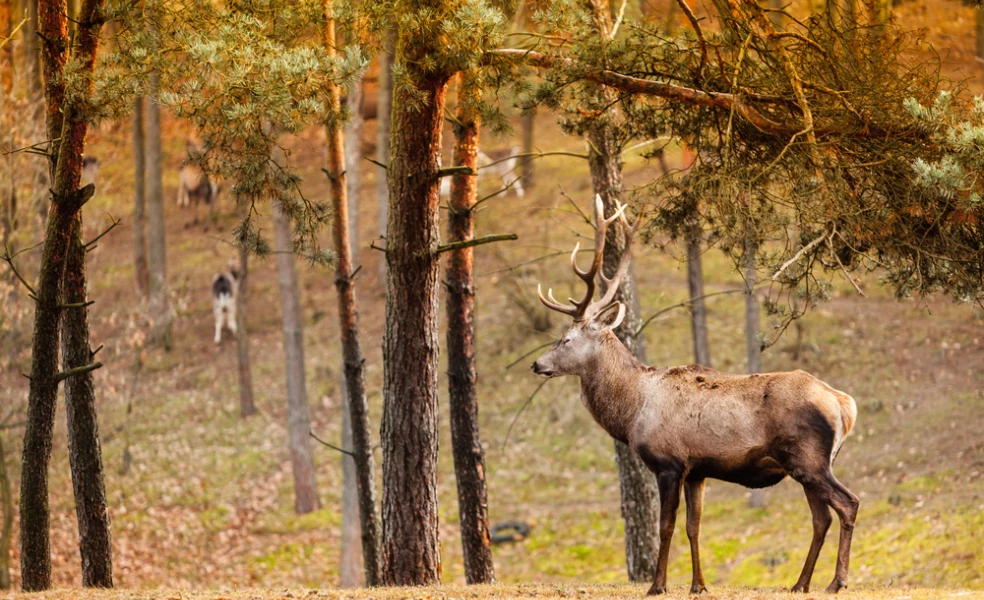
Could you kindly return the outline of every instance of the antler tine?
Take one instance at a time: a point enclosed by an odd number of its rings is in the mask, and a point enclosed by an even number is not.
[[[633,225],[629,226],[628,221],[623,214],[626,206],[616,201],[617,210],[616,214],[619,218],[624,237],[625,245],[619,264],[614,275],[610,278],[606,277],[602,271],[600,278],[605,285],[606,289],[605,293],[599,301],[589,305],[584,314],[589,315],[608,306],[614,299],[621,281],[627,271],[631,261],[631,242],[642,220],[643,210],[639,213]]]
[[[547,297],[544,297],[542,290],[542,285],[538,283],[538,296],[541,302],[550,309],[573,316],[576,316],[577,308],[568,306],[560,303],[553,298],[552,293],[552,289],[548,289]]]

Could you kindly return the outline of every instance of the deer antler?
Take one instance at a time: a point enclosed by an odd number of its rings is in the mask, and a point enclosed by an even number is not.
[[[596,194],[595,201],[595,215],[596,223],[594,256],[590,267],[584,272],[578,267],[576,259],[580,244],[576,244],[571,256],[571,265],[574,271],[585,283],[587,288],[584,297],[579,301],[570,298],[571,306],[559,303],[552,295],[552,289],[548,289],[547,298],[542,295],[542,287],[538,284],[538,296],[542,303],[550,309],[573,316],[576,321],[583,321],[594,315],[597,311],[611,303],[617,291],[619,283],[627,270],[630,261],[629,252],[632,237],[641,219],[641,213],[633,226],[630,227],[624,213],[626,206],[616,201],[617,211],[607,219],[603,217],[604,209],[600,195]],[[626,247],[614,276],[610,280],[601,271],[608,226],[617,220],[621,224],[625,237]],[[599,276],[606,287],[606,292],[600,301],[592,303],[595,287],[595,276]]]

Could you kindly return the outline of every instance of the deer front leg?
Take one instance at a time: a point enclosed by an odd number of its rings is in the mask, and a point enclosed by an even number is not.
[[[682,480],[682,473],[675,472],[662,472],[657,475],[657,481],[660,500],[660,545],[658,553],[656,570],[654,582],[647,595],[665,594],[670,545],[675,525],[677,511],[680,499]]]
[[[699,594],[707,590],[701,567],[699,552],[699,540],[700,524],[704,499],[705,479],[690,481],[685,481],[684,490],[687,512],[687,520],[686,527],[691,549],[692,563],[692,579],[691,594]]]

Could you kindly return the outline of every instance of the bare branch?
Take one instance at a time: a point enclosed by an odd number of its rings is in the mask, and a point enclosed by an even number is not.
[[[97,362],[85,365],[57,373],[54,377],[55,383],[61,382],[69,377],[86,373],[91,372],[102,367],[104,365],[100,362]]]
[[[318,442],[327,447],[349,456],[355,459],[355,454],[352,452],[333,445],[321,439],[311,431],[309,431],[309,435]]]
[[[436,253],[438,254],[449,251],[468,248],[484,244],[518,239],[518,235],[514,233],[508,234],[494,234],[468,240],[458,241],[438,246]]]
[[[777,281],[781,274],[791,265],[801,258],[802,256],[810,251],[825,240],[830,234],[824,231],[824,233],[799,250],[796,254],[782,265],[771,278],[772,281]]]

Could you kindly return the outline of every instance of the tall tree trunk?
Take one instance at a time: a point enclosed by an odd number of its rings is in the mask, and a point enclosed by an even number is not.
[[[170,350],[172,343],[172,317],[168,300],[166,265],[166,252],[162,173],[160,107],[157,101],[159,78],[158,73],[150,73],[150,96],[145,100],[146,184],[146,196],[149,248],[148,259],[150,308],[152,312],[154,325],[152,336],[155,342],[162,344],[166,350]]]
[[[762,349],[759,337],[760,325],[760,311],[759,302],[754,289],[758,277],[756,259],[757,245],[753,233],[750,229],[746,234],[744,267],[745,281],[745,313],[746,335],[747,373],[762,373]],[[766,503],[765,490],[760,488],[750,490],[749,505],[754,508],[764,507]]]
[[[364,83],[361,79],[351,88],[348,96],[351,118],[345,127],[343,136],[344,140],[345,171],[347,186],[347,203],[349,239],[351,250],[351,261],[353,265],[357,265],[359,260],[359,230],[358,219],[361,182],[361,169],[362,135],[364,123],[361,106],[363,101]]]
[[[654,577],[657,545],[659,497],[655,478],[642,461],[623,442],[615,441],[616,460],[619,474],[622,517],[625,523],[625,545],[628,576],[631,581],[649,581]],[[590,129],[589,137],[592,149],[589,159],[594,192],[601,195],[606,215],[614,214],[616,200],[621,201],[623,196],[621,149],[617,143],[611,126],[603,122]],[[616,335],[639,360],[646,362],[645,339],[634,334],[641,324],[637,287],[631,266],[620,284],[620,288],[616,298],[627,306],[623,322],[615,331]],[[624,240],[615,228],[610,228],[606,242],[603,267],[606,272],[613,274],[625,250]]]
[[[22,48],[24,77],[29,101],[34,108],[32,119],[39,119],[43,111],[44,105],[42,101],[41,70],[41,60],[38,43],[39,19],[39,0],[26,0],[27,14],[27,20],[23,26],[22,33],[23,44]]]
[[[247,309],[249,269],[248,254],[244,247],[240,247],[238,251],[239,255],[238,272],[238,283],[236,317],[237,368],[240,396],[240,411],[242,419],[258,413],[255,405],[252,382],[249,350],[247,322]]]
[[[446,306],[447,314],[448,382],[453,455],[458,495],[459,517],[466,580],[468,584],[493,583],[494,573],[488,517],[487,491],[483,450],[479,433],[475,359],[475,293],[473,277],[474,248],[463,248],[449,251],[446,275],[447,297]],[[480,99],[480,91],[463,72],[457,82],[458,97],[454,135],[453,161],[455,166],[468,166],[475,175],[459,173],[452,178],[448,226],[448,242],[473,240],[474,224],[473,204],[477,201],[480,118],[476,106]]]
[[[392,112],[392,75],[393,45],[391,39],[386,39],[379,55],[379,81],[377,105],[377,162],[384,165],[388,164],[389,160],[390,135]],[[377,169],[378,236],[385,237],[387,229],[389,200],[388,179],[386,171]],[[379,282],[385,281],[386,276],[386,260],[380,260],[379,267]]]
[[[134,202],[133,225],[134,269],[137,288],[145,299],[149,290],[149,274],[146,232],[147,227],[146,210],[146,169],[144,123],[144,97],[139,97],[135,100],[132,127],[134,158]]]
[[[619,472],[621,507],[625,528],[626,570],[631,581],[648,581],[654,577],[657,545],[659,497],[655,478],[639,457],[635,456],[624,442],[615,441],[616,460]],[[601,196],[606,215],[615,214],[617,201],[622,202],[624,193],[621,155],[622,149],[618,141],[614,125],[603,116],[589,129],[588,138],[590,144],[589,164],[594,192]],[[643,339],[634,335],[641,323],[638,295],[632,266],[621,281],[616,298],[626,306],[626,312],[622,323],[615,331],[616,335],[637,358],[645,362],[645,347]],[[603,270],[613,274],[626,249],[624,240],[616,228],[610,228],[607,234],[603,263]],[[607,39],[613,26],[607,1],[589,1],[598,37]],[[615,94],[611,89],[599,88],[603,108],[615,105]]]
[[[79,189],[88,120],[83,108],[93,92],[90,79],[79,101],[65,103],[63,73],[68,57],[68,39],[65,3],[43,1],[38,6],[40,28],[46,41],[44,50],[46,131],[58,133],[51,138],[51,202],[41,254],[41,264],[35,291],[36,302],[27,419],[23,449],[20,511],[21,519],[21,568],[22,588],[26,591],[42,591],[51,586],[51,567],[49,537],[48,475],[58,384],[68,373],[57,374],[61,282],[78,213],[94,191],[93,184]],[[74,50],[81,73],[92,75],[98,41],[99,24],[94,18],[101,10],[102,0],[85,0]]]
[[[776,29],[781,31],[784,26],[784,14],[777,12],[769,12],[769,17],[773,25]],[[787,2],[784,0],[768,0],[768,8],[775,10],[781,10]]]
[[[340,333],[343,355],[347,412],[350,418],[351,446],[343,446],[352,450],[357,482],[363,561],[366,584],[374,587],[381,583],[380,536],[376,510],[375,475],[368,407],[365,389],[364,359],[361,350],[358,331],[358,319],[348,227],[346,173],[343,132],[335,125],[327,130],[328,154],[328,172],[330,176],[332,205],[334,209],[333,226],[333,238],[336,252],[338,256],[335,281],[339,302]],[[331,56],[335,51],[335,31],[330,0],[325,0],[326,26],[326,49]],[[332,85],[329,90],[332,107],[336,111],[340,105],[340,90]]]
[[[710,348],[708,338],[706,304],[704,298],[704,281],[702,267],[702,252],[701,239],[698,233],[694,232],[689,235],[686,240],[688,284],[689,291],[692,335],[694,351],[694,359],[696,363],[707,367],[711,366]],[[698,227],[695,222],[694,227]]]
[[[522,122],[522,152],[525,154],[531,154],[534,150],[534,133],[535,119],[536,115],[535,111],[531,111],[523,115]],[[527,156],[522,159],[521,166],[521,177],[524,188],[530,189],[535,185],[534,176],[534,160],[531,156]]]
[[[275,205],[273,211],[277,268],[282,310],[282,323],[286,364],[288,404],[288,430],[295,491],[295,511],[299,514],[305,514],[318,509],[320,505],[315,478],[315,472],[310,444],[310,422],[306,391],[302,317],[300,308],[298,287],[294,261],[291,225],[279,206]]]
[[[364,581],[364,574],[361,568],[361,555],[362,551],[357,470],[354,458],[347,454],[342,454],[343,481],[342,490],[342,516],[339,567],[339,587],[344,588],[360,587]],[[349,395],[344,376],[344,360],[341,387],[343,399],[342,418],[342,448],[349,450],[353,447]]]
[[[396,58],[415,88],[406,86],[393,90],[391,156],[388,169],[390,204],[386,246],[387,270],[386,328],[384,338],[384,411],[382,427],[383,469],[383,583],[389,585],[430,585],[439,583],[441,571],[437,489],[438,443],[438,310],[439,178],[443,120],[449,74],[426,72],[418,66],[434,51],[439,40],[412,22],[416,19],[428,19],[428,12],[446,9],[446,1],[437,6],[423,0],[405,0],[395,7],[402,15]]]
[[[14,510],[13,495],[11,488],[9,475],[7,469],[5,450],[3,444],[3,437],[0,433],[0,507],[3,513],[2,529],[0,529],[0,590],[8,590],[11,586],[11,581],[9,564],[13,529],[13,514]]]
[[[984,64],[984,5],[975,9],[976,21],[976,28],[975,32],[976,40],[976,59],[979,64]]]
[[[7,96],[13,91],[14,67],[13,42],[9,39],[0,50],[0,96],[0,108],[6,104]],[[10,37],[13,27],[13,11],[12,0],[0,0],[0,38],[6,39]],[[0,124],[6,126],[6,119],[10,118],[8,114]]]
[[[104,482],[104,474],[95,403],[95,391],[92,372],[85,372],[66,378],[65,393],[69,454],[79,531],[79,543],[82,566],[82,584],[86,587],[113,588],[110,520]],[[82,306],[63,309],[61,317],[63,367],[65,371],[82,368],[94,362],[95,355],[91,350],[89,339],[88,311],[84,304],[87,300],[86,251],[82,237],[82,213],[78,212],[67,256],[63,285],[64,303]]]

